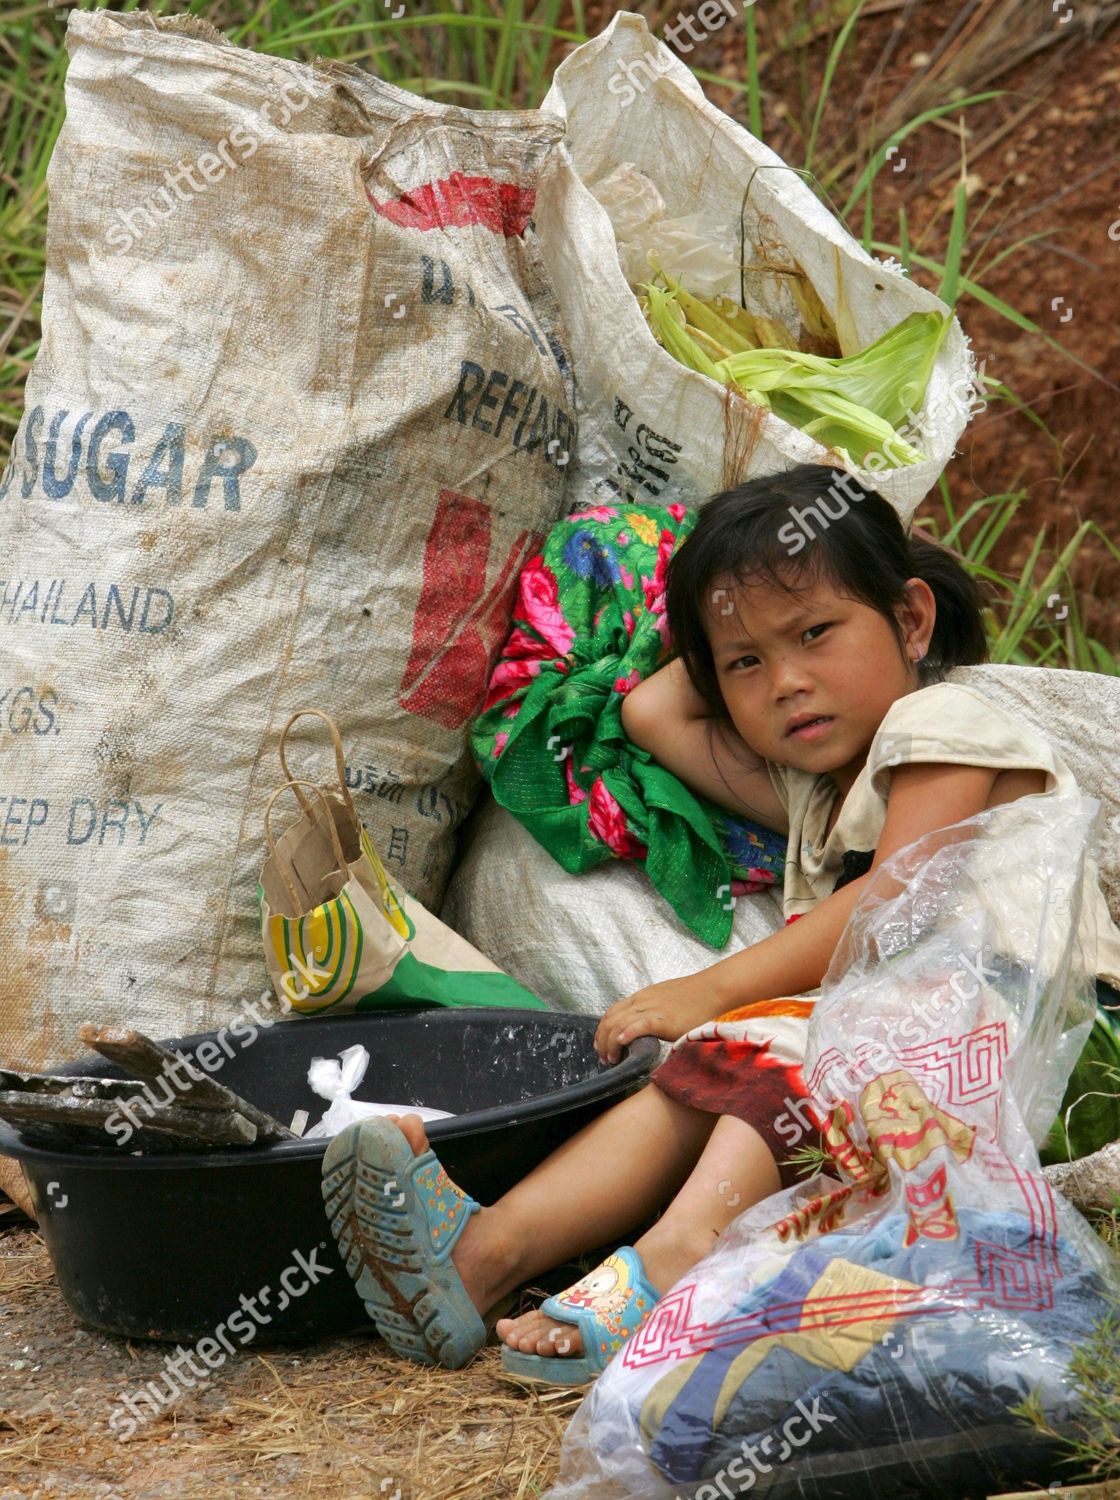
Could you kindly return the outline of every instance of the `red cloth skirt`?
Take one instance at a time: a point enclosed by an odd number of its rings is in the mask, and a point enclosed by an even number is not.
[[[782,1188],[795,1185],[807,1173],[788,1163],[789,1156],[803,1145],[821,1147],[820,1122],[810,1110],[802,1070],[813,1000],[793,997],[768,1000],[735,1009],[686,1033],[674,1043],[667,1059],[651,1074],[651,1081],[670,1097],[699,1110],[743,1119],[762,1136],[778,1165]]]

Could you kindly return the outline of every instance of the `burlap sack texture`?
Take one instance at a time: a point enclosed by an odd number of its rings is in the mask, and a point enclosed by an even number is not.
[[[6,706],[0,815],[0,950],[9,979],[0,1007],[0,1061],[37,1067],[74,1055],[81,1022],[131,1023],[158,1037],[215,1027],[268,988],[256,909],[263,803],[275,784],[276,732],[294,707],[320,705],[340,718],[354,800],[389,871],[416,898],[437,911],[453,853],[453,835],[479,785],[464,742],[508,623],[519,572],[561,511],[573,432],[574,392],[561,321],[532,227],[537,179],[564,126],[537,113],[477,112],[433,104],[343,65],[314,69],[234,48],[206,25],[162,25],[148,15],[71,12],[65,120],[51,163],[44,331],[10,465],[0,479],[0,545],[9,563],[0,591]],[[307,745],[293,745],[293,774],[318,779],[327,762]]]

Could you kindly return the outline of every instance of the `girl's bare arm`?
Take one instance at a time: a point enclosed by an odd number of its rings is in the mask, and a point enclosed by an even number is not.
[[[663,713],[677,719],[690,719],[706,717],[711,713],[705,701],[692,684],[681,659],[674,658],[636,685],[626,697],[624,708],[632,710],[640,706],[643,712]]]
[[[707,705],[691,684],[681,660],[675,658],[636,686],[623,700],[622,725],[630,739],[693,790],[716,804],[785,834],[789,831],[785,809],[773,788],[763,758],[755,754],[727,722],[712,718]]]
[[[856,901],[882,863],[901,848],[939,830],[945,830],[942,842],[951,842],[962,836],[955,826],[989,806],[1044,790],[1045,774],[1041,771],[999,773],[988,767],[916,763],[900,766],[893,773],[886,815],[870,871],[829,896],[795,922],[702,972],[713,983],[716,1004],[728,1009],[779,996],[800,994],[819,986],[828,968]],[[878,889],[884,898],[895,893],[885,884]]]

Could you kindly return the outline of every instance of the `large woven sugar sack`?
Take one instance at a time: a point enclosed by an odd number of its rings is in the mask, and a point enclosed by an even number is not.
[[[518,575],[561,512],[575,397],[560,316],[531,222],[540,170],[564,128],[536,112],[471,111],[432,103],[342,64],[312,68],[236,48],[198,19],[71,11],[65,121],[51,160],[43,337],[0,495],[3,734],[0,738],[0,951],[9,981],[0,1002],[0,1062],[38,1066],[75,1054],[81,1022],[130,1023],[159,1036],[214,1028],[267,988],[256,903],[265,798],[278,783],[277,732],[296,707],[323,707],[339,720],[355,804],[390,872],[424,906],[439,907],[459,824],[480,784],[464,740],[507,631]],[[324,736],[292,744],[292,773],[323,779],[334,763]]]

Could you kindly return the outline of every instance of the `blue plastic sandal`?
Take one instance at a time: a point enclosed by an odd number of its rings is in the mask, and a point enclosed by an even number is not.
[[[396,1353],[420,1364],[462,1368],[485,1343],[485,1326],[469,1297],[449,1256],[469,1217],[480,1205],[451,1182],[431,1149],[415,1157],[397,1124],[376,1116],[346,1129],[332,1139],[324,1156],[322,1191],[331,1228],[346,1266],[380,1335]]]
[[[648,1281],[639,1253],[627,1245],[606,1258],[600,1266],[566,1290],[541,1302],[541,1311],[560,1322],[573,1324],[581,1335],[583,1355],[554,1357],[530,1354],[503,1347],[502,1361],[505,1372],[532,1383],[559,1385],[583,1385],[596,1378],[627,1339],[647,1320],[660,1297]],[[557,1345],[563,1349],[563,1335]]]

